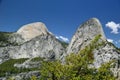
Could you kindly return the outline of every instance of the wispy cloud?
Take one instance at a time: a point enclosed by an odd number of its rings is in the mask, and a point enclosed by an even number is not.
[[[114,40],[112,39],[107,39],[107,41],[113,43]]]
[[[119,34],[118,29],[120,29],[120,24],[118,24],[113,21],[109,22],[106,24],[106,27],[110,28],[111,29],[112,29],[111,33],[118,34],[118,32]]]
[[[58,39],[59,39],[59,36],[54,36]]]
[[[69,42],[69,39],[63,36],[56,36],[56,38],[65,42]]]

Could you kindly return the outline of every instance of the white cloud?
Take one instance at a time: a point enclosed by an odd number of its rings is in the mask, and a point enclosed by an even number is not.
[[[113,40],[111,39],[107,39],[107,41],[113,43]]]
[[[65,37],[61,36],[56,36],[56,38],[65,42],[69,42],[69,39]]]
[[[54,36],[58,39],[59,39],[59,36]]]
[[[118,29],[120,29],[120,24],[116,24],[115,22],[111,21],[112,22],[108,22],[106,25],[106,27],[110,28],[111,29],[112,29],[111,33],[118,34],[118,32],[119,34]]]
[[[60,37],[63,41],[68,42],[70,40],[68,38],[61,36]]]

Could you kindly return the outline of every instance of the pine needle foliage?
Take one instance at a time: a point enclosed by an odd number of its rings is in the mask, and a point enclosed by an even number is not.
[[[102,35],[99,35],[97,36],[92,40],[90,44],[76,54],[72,53],[66,57],[66,63],[64,64],[60,64],[62,63],[58,60],[54,61],[43,61],[42,65],[40,70],[41,76],[40,80],[115,80],[115,78],[110,70],[111,64],[112,63],[114,62],[112,61],[111,61],[102,65],[101,66],[101,67],[97,69],[93,67],[90,68],[89,65],[93,63],[94,59],[93,52],[93,50],[99,47],[104,44],[101,40],[100,42],[101,36]]]

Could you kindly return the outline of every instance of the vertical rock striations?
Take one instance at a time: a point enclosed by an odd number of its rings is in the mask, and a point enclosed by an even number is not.
[[[76,53],[81,49],[83,48],[90,43],[91,40],[96,36],[100,34],[102,35],[101,39],[105,41],[106,40],[103,30],[99,21],[97,18],[93,18],[89,20],[81,25],[80,26],[77,30],[75,34],[74,34],[68,47],[67,54],[68,52],[68,54],[73,52]]]
[[[106,38],[103,31],[102,27],[99,20],[95,18],[93,18],[84,23],[78,28],[76,32],[73,36],[69,45],[67,49],[67,54],[73,53],[77,53],[91,42],[92,39],[94,39],[94,37],[100,34],[101,36],[100,42],[101,41],[102,41],[105,43],[97,49],[93,51],[94,57],[94,61],[93,65],[97,68],[101,66],[100,65],[106,62],[108,62],[112,60],[116,60],[115,67],[111,69],[113,71],[114,75],[120,79],[120,50],[118,50],[114,45],[113,47],[112,43],[107,42]]]

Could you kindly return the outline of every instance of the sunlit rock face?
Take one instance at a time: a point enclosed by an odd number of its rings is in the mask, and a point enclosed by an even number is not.
[[[32,38],[36,38],[35,37],[43,34],[46,35],[48,34],[48,31],[44,23],[40,22],[35,22],[37,23],[33,23],[22,26],[17,32],[19,34],[25,39],[25,41],[31,40]]]

